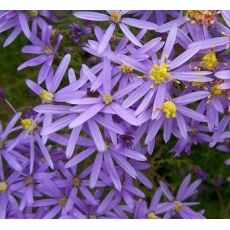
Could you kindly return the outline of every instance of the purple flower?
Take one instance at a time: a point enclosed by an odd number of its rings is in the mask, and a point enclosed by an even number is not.
[[[42,65],[39,72],[38,79],[38,83],[40,84],[44,81],[51,70],[51,66],[54,60],[55,56],[56,53],[60,45],[61,39],[62,41],[63,36],[59,34],[56,38],[56,43],[54,44],[51,43],[54,35],[53,36],[53,31],[51,26],[46,26],[42,28],[42,32],[41,39],[38,38],[35,34],[31,33],[30,38],[29,38],[32,43],[32,45],[28,45],[23,47],[22,49],[22,53],[36,54],[38,56],[31,59],[25,62],[18,67],[18,70],[21,70],[27,67],[32,67],[40,65]]]
[[[97,50],[99,54],[103,52],[108,44],[115,30],[117,24],[124,34],[130,41],[136,45],[141,47],[143,45],[136,38],[127,26],[127,25],[142,29],[155,30],[157,29],[157,25],[153,23],[145,21],[138,19],[130,18],[126,18],[124,15],[128,14],[128,11],[108,11],[108,15],[101,13],[85,11],[81,11],[73,13],[75,16],[82,19],[98,21],[109,21],[110,25],[106,31],[99,45]]]
[[[185,202],[187,199],[197,193],[197,189],[199,186],[201,182],[201,180],[197,180],[190,184],[191,179],[191,175],[189,173],[189,175],[185,177],[180,186],[178,190],[177,195],[176,197],[173,196],[168,187],[165,183],[161,181],[160,184],[161,189],[164,194],[169,201],[167,202],[161,203],[159,206],[158,212],[166,212],[165,214],[165,218],[170,218],[173,216],[178,216],[185,219],[197,219],[204,218],[202,214],[191,209],[190,206],[193,206],[199,204],[198,202]]]
[[[38,28],[42,29],[43,28],[47,26],[47,25],[46,21],[42,18],[46,18],[53,22],[57,21],[56,17],[50,12],[52,11],[39,11],[35,10],[27,11],[14,11],[11,10],[7,11],[0,11],[0,33],[1,33],[10,29],[14,29],[13,30],[10,34],[6,40],[3,45],[5,47],[11,44],[18,36],[22,31],[26,37],[30,39],[31,32],[37,34]],[[31,24],[31,30],[29,24]]]

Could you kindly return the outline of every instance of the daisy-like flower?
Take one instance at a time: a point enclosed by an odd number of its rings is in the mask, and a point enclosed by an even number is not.
[[[40,135],[40,123],[42,123],[44,118],[42,116],[38,115],[34,118],[25,118],[20,120],[20,126],[17,126],[17,130],[21,131],[20,132],[16,138],[12,140],[10,144],[7,149],[7,152],[10,152],[22,142],[25,142],[29,144],[30,148],[30,174],[32,174],[34,165],[35,155],[35,143],[37,143],[40,150],[47,162],[49,166],[53,169],[54,167],[48,151],[44,144]]]
[[[199,204],[199,202],[188,202],[184,201],[186,200],[192,196],[197,193],[197,190],[201,182],[201,180],[199,179],[190,184],[191,180],[191,176],[189,173],[189,175],[185,177],[180,186],[177,193],[176,197],[173,196],[168,187],[164,182],[160,181],[160,187],[163,193],[167,198],[169,200],[168,202],[164,202],[159,205],[159,207],[158,211],[166,212],[165,214],[165,218],[178,217],[186,219],[200,219],[205,217],[199,212],[194,211],[189,207]]]
[[[156,120],[151,121],[145,141],[146,144],[153,140],[163,124],[164,126],[163,136],[166,143],[170,138],[172,133],[175,126],[178,127],[181,136],[186,140],[188,136],[188,128],[186,118],[191,118],[197,121],[203,122],[207,122],[207,118],[201,113],[193,110],[185,106],[189,104],[200,100],[207,97],[210,94],[206,91],[198,91],[182,95],[173,99],[168,98],[160,105],[158,110],[146,112],[142,119],[149,120],[148,116],[151,117],[153,112]]]
[[[18,70],[21,70],[27,67],[32,67],[40,65],[42,65],[39,72],[37,82],[38,80],[38,84],[40,84],[44,81],[51,70],[51,66],[54,60],[55,56],[56,53],[60,45],[63,36],[59,34],[60,35],[55,35],[51,26],[47,26],[42,28],[42,30],[41,39],[36,36],[36,35],[32,33],[29,38],[32,44],[33,45],[27,45],[22,48],[21,52],[24,53],[39,55],[21,64],[18,68]],[[53,41],[53,37],[55,37],[56,43],[52,45]]]
[[[133,178],[137,178],[137,174],[135,170],[128,161],[127,158],[133,159],[137,161],[145,161],[146,159],[145,155],[136,151],[123,147],[113,145],[112,143],[105,143],[101,135],[93,142],[92,140],[84,138],[82,145],[84,148],[84,150],[77,154],[71,159],[66,163],[65,167],[68,168],[78,165],[79,163],[88,158],[96,152],[96,157],[94,161],[93,166],[91,171],[89,184],[91,188],[94,188],[96,184],[102,169],[105,168],[107,173],[111,178],[111,180],[118,191],[121,191],[121,181],[114,162]],[[103,150],[98,150],[97,146],[103,146]]]
[[[138,19],[127,17],[125,15],[130,13],[128,11],[124,11],[120,10],[122,11],[108,11],[108,14],[106,14],[95,12],[83,11],[75,12],[74,15],[75,16],[79,18],[87,20],[100,21],[106,21],[110,22],[110,24],[105,33],[98,47],[98,53],[102,53],[108,44],[115,30],[116,26],[120,26],[119,27],[127,38],[133,43],[138,46],[141,47],[142,45],[138,39],[132,33],[126,25],[131,26],[142,29],[153,30],[157,30],[157,25],[151,22],[145,21]]]
[[[172,52],[173,46],[175,42],[177,31],[177,29],[174,25],[170,31],[162,52],[160,61],[157,59],[156,55],[152,57],[152,61],[147,61],[142,63],[135,60],[130,57],[125,56],[121,56],[121,60],[123,60],[123,62],[128,64],[138,71],[144,73],[143,79],[147,79],[140,86],[125,99],[122,105],[125,108],[129,108],[137,102],[142,98],[143,98],[142,102],[139,105],[136,110],[135,115],[139,115],[143,112],[151,105],[153,111],[157,110],[164,101],[167,95],[170,91],[172,87],[172,82],[189,82],[193,81],[200,82],[207,82],[212,81],[212,78],[206,77],[211,73],[207,71],[195,71],[180,69],[181,66],[195,55],[201,48],[198,46],[188,49],[178,56],[169,62],[170,56]],[[152,119],[156,119],[154,115],[152,115]]]
[[[5,47],[11,44],[18,36],[22,31],[29,40],[31,32],[37,34],[38,28],[42,29],[48,25],[44,19],[42,18],[46,18],[52,22],[56,22],[57,20],[55,16],[53,15],[51,11],[39,11],[35,10],[25,11],[19,11],[10,10],[6,11],[0,11],[0,33],[1,33],[8,30],[13,29],[9,36],[8,37],[5,41],[3,45]],[[29,24],[31,24],[31,30],[29,25]]]

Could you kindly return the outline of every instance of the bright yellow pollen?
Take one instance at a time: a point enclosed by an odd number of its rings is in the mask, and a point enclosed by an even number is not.
[[[121,15],[120,11],[114,11],[111,13],[111,17],[110,18],[112,22],[117,24],[118,23],[119,23],[121,19]]]
[[[182,209],[182,203],[180,201],[174,206],[173,211],[178,212]]]
[[[67,198],[65,197],[63,197],[59,199],[59,205],[64,206],[65,206],[67,202]]]
[[[153,81],[154,81],[155,84],[158,84],[167,80],[170,75],[167,68],[168,68],[168,65],[165,63],[161,64],[162,65],[155,64],[150,71],[149,76],[149,78]]]
[[[123,65],[120,65],[120,69],[122,73],[127,74],[132,73],[133,72],[133,68],[130,66],[125,64],[121,64]]]
[[[208,53],[202,57],[201,63],[201,67],[208,70],[214,70],[218,63],[218,61],[215,53],[211,51],[211,52]]]
[[[43,52],[48,55],[52,55],[54,53],[52,49],[48,46],[44,46],[46,47],[43,47]]]
[[[218,83],[214,84],[211,86],[211,93],[214,95],[222,95],[224,92],[225,91],[220,88],[220,84]]]
[[[36,18],[38,15],[38,11],[36,10],[30,10],[29,13],[30,16],[34,18]]]
[[[0,182],[0,193],[2,193],[6,191],[7,189],[7,184],[4,182]]]
[[[105,94],[103,97],[103,100],[104,104],[108,105],[111,104],[113,99],[112,98],[111,94],[107,93],[109,94]]]
[[[176,116],[176,109],[177,111],[176,106],[172,101],[167,101],[165,102],[164,102],[162,106],[162,110],[165,114],[166,118],[175,118]]]
[[[41,94],[39,95],[42,101],[46,103],[51,103],[53,101],[54,95],[51,93],[45,90],[42,90]]]
[[[23,128],[23,129],[29,132],[33,132],[37,127],[37,124],[32,121],[34,120],[30,119],[23,119],[21,120],[21,124]]]
[[[149,212],[147,215],[147,219],[157,219],[157,217],[153,212]]]

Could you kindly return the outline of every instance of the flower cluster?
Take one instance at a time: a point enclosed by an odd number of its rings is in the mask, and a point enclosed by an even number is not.
[[[193,146],[204,143],[230,153],[230,62],[229,55],[230,33],[230,11],[189,10],[185,12],[177,11],[119,11],[97,12],[77,11],[72,14],[80,21],[85,20],[83,26],[73,23],[64,28],[70,32],[66,36],[49,24],[58,21],[51,11],[0,11],[0,33],[11,30],[3,45],[7,46],[13,42],[20,33],[24,34],[30,44],[23,46],[21,52],[28,54],[28,60],[18,66],[18,71],[30,67],[35,67],[38,72],[35,80],[27,79],[25,83],[33,94],[41,101],[32,111],[24,114],[15,110],[5,97],[5,100],[16,113],[5,127],[0,126],[0,218],[147,218],[151,219],[162,218],[204,218],[205,212],[194,207],[200,203],[194,201],[201,182],[200,178],[192,182],[191,174],[185,176],[176,192],[163,178],[153,182],[159,186],[153,186],[152,179],[145,174],[146,170],[151,170],[150,160],[157,144],[157,138],[162,137],[164,143],[168,143],[171,139],[177,140],[170,152],[178,157],[182,154],[190,154]],[[93,63],[84,63],[79,70],[73,68],[72,64],[71,51],[63,51],[62,41],[70,37],[75,47],[78,43],[84,35],[89,39],[81,44],[83,52],[95,58]],[[142,191],[143,187],[152,193],[151,199]],[[225,164],[230,164],[228,159]]]

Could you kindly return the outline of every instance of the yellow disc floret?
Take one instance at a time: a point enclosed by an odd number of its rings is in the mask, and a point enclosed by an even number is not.
[[[4,193],[7,189],[7,184],[4,182],[0,182],[0,193]]]
[[[125,64],[121,64],[123,65],[120,65],[120,69],[122,73],[127,74],[132,73],[133,72],[133,68],[130,66]]]
[[[59,203],[60,206],[65,206],[67,202],[67,198],[65,197],[61,197],[63,198],[60,198],[58,203]]]
[[[45,90],[42,90],[41,94],[39,95],[42,101],[46,103],[51,103],[53,101],[54,95],[51,93]]]
[[[104,104],[108,105],[111,104],[113,99],[112,98],[111,94],[108,93],[103,95],[103,100]]]
[[[162,110],[165,114],[166,118],[175,118],[176,116],[176,109],[177,111],[176,106],[172,101],[167,101],[163,103],[162,106]]]
[[[121,18],[122,15],[121,15],[120,11],[112,11],[110,18],[110,19],[113,23],[117,23],[116,24],[120,22]]]
[[[177,202],[173,209],[173,211],[178,212],[182,209],[183,206],[181,202],[179,202],[181,201]]]
[[[224,89],[223,91],[220,87],[220,83],[216,83],[212,85],[211,88],[211,94],[216,96],[221,95],[224,93]]]
[[[37,128],[37,124],[35,122],[34,123],[32,119],[22,119],[21,122],[21,124],[23,128],[25,131],[32,132]]]
[[[212,51],[208,53],[203,56],[201,62],[201,67],[208,70],[214,70],[218,63],[218,62],[215,52]]]
[[[162,65],[155,64],[150,71],[149,76],[150,79],[156,84],[158,84],[164,82],[169,79],[170,73],[168,71],[168,65],[165,63],[161,64]]]
[[[30,10],[29,13],[30,17],[35,18],[38,16],[38,11],[36,10]]]
[[[157,219],[158,218],[153,212],[149,212],[147,215],[147,219]]]

